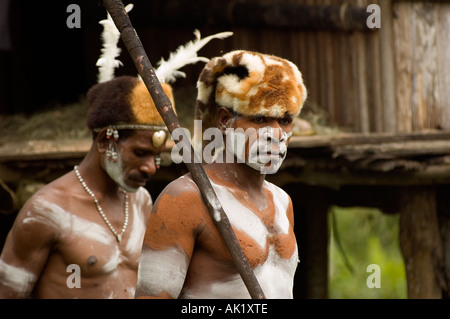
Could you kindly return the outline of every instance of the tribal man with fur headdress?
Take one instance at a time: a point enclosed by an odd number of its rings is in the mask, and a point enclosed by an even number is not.
[[[293,229],[294,220],[292,202],[287,193],[265,179],[266,174],[273,174],[278,170],[286,155],[288,142],[291,135],[294,116],[299,114],[307,95],[301,74],[297,67],[289,61],[275,56],[240,50],[212,59],[203,69],[197,83],[198,91],[195,114],[195,118],[202,121],[202,128],[205,133],[213,128],[219,133],[215,137],[225,144],[222,149],[217,148],[205,170],[241,246],[267,298],[293,298],[293,279],[298,261],[297,244]],[[143,251],[140,260],[136,296],[142,298],[246,298],[250,297],[229,252],[202,199],[200,192],[189,173],[170,183],[162,192],[155,202],[144,239]]]

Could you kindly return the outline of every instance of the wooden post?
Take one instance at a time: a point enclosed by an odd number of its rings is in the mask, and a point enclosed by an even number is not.
[[[357,85],[358,102],[355,106],[359,111],[359,127],[360,132],[365,133],[369,133],[370,131],[369,108],[368,104],[367,87],[366,52],[364,35],[358,31],[354,36],[355,44],[357,75],[358,80]]]
[[[396,87],[398,131],[402,132],[419,131],[444,127],[447,120],[448,110],[448,101],[445,94],[446,90],[445,85],[449,83],[447,77],[448,72],[445,68],[448,64],[447,50],[442,48],[448,36],[444,35],[449,32],[445,27],[448,23],[439,20],[440,14],[438,10],[446,6],[422,1],[424,2],[400,2],[395,4],[396,17],[394,21],[395,53]],[[445,96],[440,97],[442,91]]]
[[[443,268],[444,276],[443,280],[445,284],[443,291],[443,297],[446,299],[450,299],[450,287],[449,283],[450,275],[450,202],[448,199],[448,195],[450,191],[450,185],[446,184],[437,186],[437,206],[440,235],[442,241],[443,251],[443,257],[444,263]]]
[[[307,286],[306,292],[307,298],[314,299],[324,299],[328,298],[328,236],[327,215],[329,208],[329,204],[324,200],[325,196],[319,191],[314,193],[312,197],[308,197],[311,201],[309,206],[307,204],[305,214],[306,214],[307,226],[306,234],[308,247],[306,248],[307,254],[305,262],[308,273]]]
[[[396,3],[393,7],[397,15],[397,19],[393,19],[393,29],[395,37],[394,45],[395,53],[394,61],[395,75],[395,88],[397,111],[398,112],[390,114],[385,112],[386,116],[390,116],[398,118],[396,124],[398,132],[410,132],[413,130],[412,125],[412,115],[411,111],[412,99],[411,100],[412,92],[411,80],[412,68],[412,49],[411,44],[413,35],[412,34],[412,27],[408,20],[413,16],[412,3]],[[383,23],[381,29],[384,28]]]
[[[397,132],[397,110],[395,96],[395,79],[394,56],[394,48],[392,36],[393,32],[392,9],[391,0],[384,0],[380,2],[381,14],[380,42],[381,62],[381,78],[383,114],[383,128],[385,132]]]
[[[355,42],[356,69],[356,75],[358,80],[356,84],[357,86],[357,96],[358,96],[355,113],[359,112],[359,124],[358,128],[360,132],[365,133],[369,133],[370,131],[369,108],[368,104],[367,87],[366,52],[365,41],[365,35],[360,32],[355,32],[353,36]],[[362,3],[362,0],[358,0],[357,2],[361,7]]]
[[[438,4],[438,20],[440,24],[437,33],[436,43],[438,59],[438,70],[441,70],[438,75],[439,76],[438,83],[438,94],[440,101],[440,106],[442,114],[442,121],[441,125],[443,129],[450,130],[450,73],[447,71],[450,70],[450,46],[447,44],[450,43],[450,25],[450,4],[446,3]]]
[[[400,244],[404,259],[406,271],[407,279],[408,298],[415,299],[438,299],[442,298],[442,290],[446,285],[444,280],[443,265],[443,250],[439,230],[437,215],[436,192],[434,186],[428,187],[406,187],[401,190],[400,199]]]
[[[298,246],[300,263],[295,277],[294,290],[294,294],[295,298],[319,299],[324,299],[328,298],[328,232],[327,215],[329,208],[329,193],[326,188],[303,185],[296,183],[282,186],[291,196],[293,203],[295,215],[295,230]]]

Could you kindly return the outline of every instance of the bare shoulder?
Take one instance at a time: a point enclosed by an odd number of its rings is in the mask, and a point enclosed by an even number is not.
[[[190,174],[186,174],[176,179],[167,185],[159,197],[166,194],[177,197],[188,194],[196,196],[201,196],[200,192],[197,186],[190,176]]]
[[[264,186],[268,191],[272,193],[274,200],[279,202],[282,204],[289,204],[291,201],[291,199],[287,192],[278,186],[270,182],[266,181],[265,180]]]
[[[71,199],[73,194],[82,193],[82,188],[77,186],[79,185],[75,181],[75,177],[69,172],[46,185],[39,190],[32,196],[28,202],[32,202],[38,200],[43,200],[54,203],[59,205],[63,205]]]
[[[181,212],[191,211],[192,212],[191,216],[197,215],[207,209],[202,200],[201,194],[197,186],[188,173],[169,183],[156,199],[153,209],[154,212],[167,212],[171,213],[176,211]]]
[[[277,212],[286,216],[292,225],[294,222],[294,217],[293,206],[291,198],[288,193],[278,186],[265,180],[264,186],[272,195],[273,202]]]
[[[38,272],[46,259],[51,247],[57,242],[62,233],[61,225],[63,220],[62,210],[57,202],[55,204],[55,199],[67,197],[63,190],[54,187],[54,183],[50,183],[39,190],[27,200],[18,213],[13,225],[7,237],[2,254],[2,258],[6,262],[28,269],[34,269]],[[32,263],[28,262],[31,260],[35,261]]]
[[[159,249],[174,246],[178,246],[183,247],[184,251],[191,255],[194,245],[194,237],[203,226],[208,211],[202,200],[200,193],[196,185],[187,174],[173,181],[161,192],[156,200],[151,213],[144,240],[144,244],[154,249]]]
[[[144,223],[147,224],[153,207],[153,201],[151,196],[148,190],[142,187],[140,187],[136,193],[131,194],[135,207],[137,207],[139,211],[142,215],[144,219]]]
[[[140,208],[144,208],[144,209],[152,206],[153,202],[153,200],[148,190],[142,187],[140,187],[137,192],[132,196],[134,196],[136,205]]]
[[[69,220],[67,210],[71,205],[73,192],[71,184],[67,182],[67,174],[48,184],[39,190],[28,199],[18,213],[14,226],[14,231],[22,231],[33,235],[34,236],[38,233],[46,234],[47,238],[60,231],[60,227],[64,220]]]

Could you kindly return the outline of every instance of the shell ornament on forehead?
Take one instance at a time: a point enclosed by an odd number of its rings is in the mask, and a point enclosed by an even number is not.
[[[98,83],[91,88],[87,94],[89,106],[87,121],[88,127],[94,132],[99,132],[106,129],[109,142],[106,154],[108,159],[117,161],[117,142],[121,130],[147,130],[154,131],[152,138],[152,144],[154,148],[158,148],[166,141],[169,132],[155,105],[145,84],[139,76],[114,76],[114,69],[123,64],[117,59],[121,51],[117,44],[121,35],[108,12],[107,18],[99,22],[103,27],[102,38],[103,42],[102,53],[96,64],[99,68]],[[155,72],[165,93],[168,97],[175,111],[174,97],[170,83],[174,82],[177,77],[186,77],[185,73],[178,70],[184,66],[200,62],[209,62],[209,58],[198,56],[197,52],[212,39],[221,39],[231,36],[233,32],[222,32],[202,39],[199,30],[194,30],[195,39],[177,48],[176,52],[170,53],[168,61],[161,59]],[[132,11],[133,5],[129,4],[124,8],[128,12]]]
[[[154,132],[152,139],[153,147],[156,148],[160,147],[164,142],[166,138],[167,135],[165,131],[162,130]]]
[[[161,130],[154,132],[154,133],[152,137],[152,142],[153,146],[155,149],[158,148],[165,142],[166,138],[167,135],[165,131]],[[157,169],[159,169],[161,164],[161,159],[160,155],[156,155],[155,158],[155,165]]]

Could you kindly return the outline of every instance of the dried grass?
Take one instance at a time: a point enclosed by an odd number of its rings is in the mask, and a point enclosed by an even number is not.
[[[91,138],[91,134],[86,126],[87,100],[83,97],[76,103],[65,105],[60,105],[56,107],[30,115],[18,114],[6,116],[0,119],[0,145],[9,142],[18,142],[32,140],[63,140]]]

